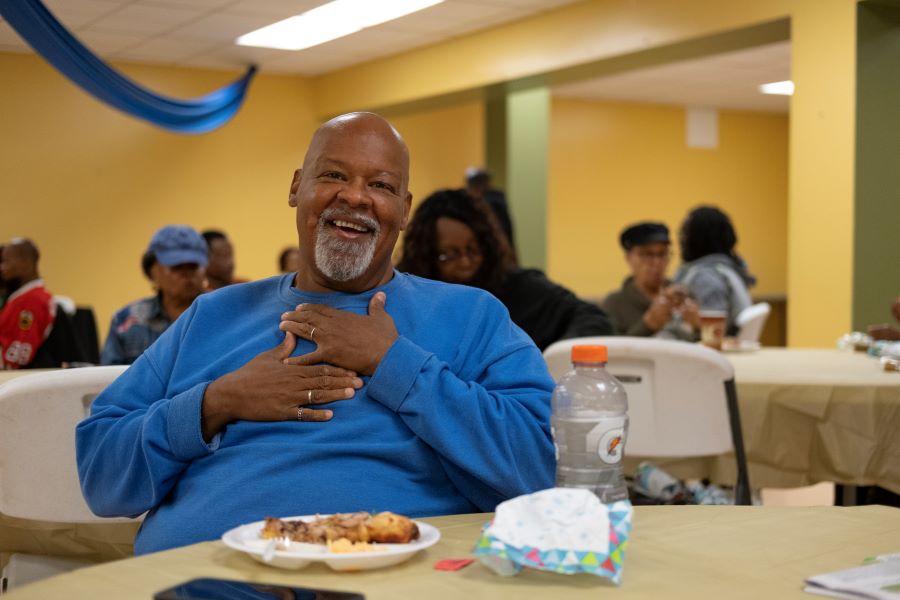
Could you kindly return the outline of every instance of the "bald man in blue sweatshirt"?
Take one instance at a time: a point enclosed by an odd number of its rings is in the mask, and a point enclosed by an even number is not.
[[[296,273],[226,288],[200,297],[131,367],[93,402],[91,414],[77,429],[77,459],[84,495],[93,511],[102,516],[134,516],[149,510],[134,545],[138,554],[214,539],[234,526],[266,517],[386,509],[416,517],[492,510],[502,500],[552,486],[555,463],[549,423],[552,382],[539,351],[493,296],[480,290],[421,279],[393,270],[390,254],[409,216],[408,151],[400,136],[383,118],[370,113],[353,113],[332,119],[317,130],[290,190],[289,203],[295,210],[303,267]]]

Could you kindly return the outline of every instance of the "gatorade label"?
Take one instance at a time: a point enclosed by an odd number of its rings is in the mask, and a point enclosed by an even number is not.
[[[625,440],[625,425],[626,421],[625,416],[606,418],[593,427],[588,434],[586,440],[586,447],[589,451],[594,448],[601,460],[608,464],[617,464],[622,460]]]

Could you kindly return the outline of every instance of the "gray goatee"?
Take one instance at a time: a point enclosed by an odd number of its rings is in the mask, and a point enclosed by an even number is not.
[[[368,215],[358,214],[349,209],[329,208],[321,214],[318,224],[315,248],[315,266],[327,277],[335,281],[346,282],[360,277],[371,265],[380,232],[379,224]],[[330,233],[328,223],[337,219],[342,219],[360,223],[369,228],[370,233],[361,240],[347,240],[338,238]]]

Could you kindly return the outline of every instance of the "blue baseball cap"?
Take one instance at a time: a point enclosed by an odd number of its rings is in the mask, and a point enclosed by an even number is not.
[[[148,250],[153,253],[156,259],[160,264],[169,267],[181,264],[192,263],[197,264],[202,267],[206,267],[208,263],[208,247],[203,237],[191,227],[182,225],[169,225],[160,229],[153,235]]]

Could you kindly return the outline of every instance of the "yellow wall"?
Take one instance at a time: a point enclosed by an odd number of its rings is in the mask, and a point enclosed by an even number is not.
[[[185,136],[168,133],[115,111],[91,98],[33,55],[0,54],[0,77],[4,90],[0,98],[0,179],[3,183],[0,241],[19,235],[34,237],[42,252],[41,271],[52,291],[73,297],[80,304],[93,305],[103,336],[113,311],[135,298],[150,295],[151,287],[140,272],[139,261],[154,230],[167,223],[186,223],[196,228],[219,227],[231,234],[237,250],[237,274],[254,279],[275,274],[277,255],[283,245],[297,243],[293,215],[286,202],[293,169],[298,165],[317,120],[312,111],[308,84],[298,77],[257,76],[244,106],[233,121],[211,135]],[[233,73],[128,65],[123,70],[153,90],[190,98],[217,88],[235,78]]]
[[[287,191],[293,171],[300,163],[309,137],[321,118],[312,109],[308,82],[298,77],[257,76],[243,108],[232,122],[210,135],[186,136],[167,133],[119,113],[91,98],[34,56],[0,53],[0,80],[11,93],[0,94],[0,178],[4,185],[0,223],[0,241],[16,236],[32,237],[42,250],[41,271],[50,289],[94,308],[103,337],[113,312],[130,300],[151,294],[150,284],[140,272],[139,259],[155,229],[169,223],[186,223],[198,229],[222,228],[236,244],[237,275],[253,279],[270,276],[277,271],[276,258],[283,246],[297,243],[292,211],[287,207]],[[466,166],[483,164],[483,105],[477,100],[410,113],[391,119],[411,148],[411,187],[417,203],[438,187],[461,187]],[[139,65],[120,65],[126,73],[153,90],[179,97],[192,97],[214,89],[235,78],[235,74]]]
[[[115,113],[80,92],[34,57],[0,55],[0,140],[0,178],[5,183],[0,239],[21,233],[38,236],[45,253],[44,271],[57,289],[94,304],[104,322],[112,309],[147,289],[135,265],[151,231],[164,222],[183,221],[200,227],[219,226],[235,232],[239,274],[257,278],[272,272],[277,249],[293,237],[283,203],[289,175],[318,117],[355,109],[388,107],[555,71],[789,17],[793,47],[792,75],[798,90],[791,102],[787,264],[789,344],[828,346],[850,327],[853,237],[853,175],[856,0],[760,0],[740,3],[703,0],[586,0],[544,14],[305,81],[300,78],[265,76],[258,78],[240,115],[221,131],[200,138],[172,136]],[[235,74],[130,66],[127,70],[152,88],[180,95],[198,94],[222,85]],[[82,264],[92,265],[102,275],[82,274]],[[209,206],[223,216],[210,220]]]
[[[796,91],[791,99],[788,254],[788,345],[833,347],[837,338],[852,329],[852,312],[854,229],[854,183],[855,151],[856,1],[830,0],[822,3],[804,3],[792,23],[792,76]]]
[[[410,173],[410,190],[413,194],[414,207],[432,192],[441,188],[456,188],[464,186],[464,172],[467,167],[483,165],[484,159],[484,104],[475,100],[443,107],[417,111],[389,118],[409,145],[411,158]]]
[[[548,219],[548,274],[586,297],[600,297],[619,286],[628,272],[617,238],[624,226],[642,220],[661,220],[669,226],[674,239],[687,211],[700,203],[717,204],[733,218],[739,237],[738,250],[759,280],[754,294],[783,294],[786,290],[787,185],[788,118],[784,115],[743,112],[721,112],[719,116],[719,145],[717,149],[689,149],[685,142],[685,110],[677,107],[555,98],[552,103]],[[672,272],[679,262],[676,254],[671,262]]]
[[[714,2],[710,0],[586,0],[550,12],[438,44],[324,75],[312,81],[317,110],[339,112],[353,102],[374,108],[390,106],[552,72],[672,44],[788,18],[791,24],[792,77],[798,89],[791,102],[787,256],[788,344],[798,346],[833,346],[835,338],[850,329],[852,312],[853,197],[855,114],[856,0],[756,0],[752,2]]]

